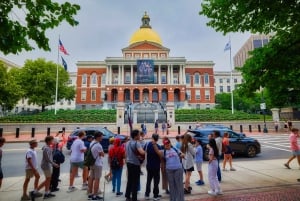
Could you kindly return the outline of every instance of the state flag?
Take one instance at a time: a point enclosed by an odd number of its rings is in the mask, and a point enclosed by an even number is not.
[[[62,63],[62,64],[65,70],[67,71],[67,64],[63,57],[61,55]]]

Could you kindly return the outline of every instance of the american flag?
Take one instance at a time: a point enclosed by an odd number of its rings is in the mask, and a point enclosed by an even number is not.
[[[66,55],[69,55],[67,51],[63,45],[60,39],[59,40],[59,50]]]

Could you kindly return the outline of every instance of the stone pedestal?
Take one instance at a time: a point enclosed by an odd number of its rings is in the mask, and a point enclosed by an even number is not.
[[[280,109],[278,108],[272,108],[271,111],[272,111],[272,115],[273,121],[278,121],[278,123],[280,118],[279,113]]]
[[[171,124],[174,124],[175,122],[175,115],[174,104],[173,102],[169,102],[166,104],[167,114],[167,121],[169,120]]]
[[[125,104],[122,102],[118,102],[117,105],[117,125],[118,127],[122,127],[124,124],[124,114]]]

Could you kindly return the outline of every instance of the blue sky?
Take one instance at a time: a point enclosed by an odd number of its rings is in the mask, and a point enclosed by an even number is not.
[[[146,10],[151,19],[150,23],[152,27],[160,36],[164,46],[170,49],[170,56],[175,57],[184,57],[190,61],[214,61],[216,71],[230,71],[230,60],[229,51],[224,52],[224,48],[230,37],[231,38],[232,58],[249,37],[250,33],[233,33],[225,36],[211,28],[206,26],[207,18],[198,14],[201,9],[201,0],[73,0],[72,2],[81,5],[81,9],[76,17],[79,22],[79,26],[73,27],[65,23],[54,29],[47,31],[47,35],[50,41],[51,52],[47,52],[37,49],[30,52],[23,52],[16,55],[0,55],[17,64],[23,66],[25,59],[36,59],[40,57],[57,62],[58,51],[57,48],[59,35],[70,56],[63,56],[68,65],[68,70],[72,72],[76,72],[76,61],[102,61],[107,57],[117,57],[122,56],[121,49],[128,46],[130,38],[135,31],[138,30],[141,23],[141,18]]]

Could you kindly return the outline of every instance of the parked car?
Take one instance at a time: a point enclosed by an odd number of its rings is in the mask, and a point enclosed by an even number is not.
[[[86,136],[90,136],[88,135],[94,136],[95,131],[99,131],[103,133],[103,137],[101,142],[104,152],[106,152],[108,151],[109,143],[109,139],[112,138],[120,138],[122,142],[125,140],[125,136],[124,135],[116,134],[104,127],[89,127],[85,128],[75,129],[68,137],[67,144],[66,146],[69,151],[74,140],[78,138],[78,133],[83,130],[86,134],[85,138],[82,140],[86,140]]]
[[[203,158],[204,160],[208,160],[208,151],[207,147],[208,141],[208,135],[214,133],[212,132],[216,130],[220,131],[221,137],[223,137],[223,136],[226,131],[229,135],[229,141],[233,152],[238,155],[244,155],[251,158],[256,156],[257,154],[261,153],[261,147],[259,142],[255,139],[250,137],[246,137],[246,135],[242,133],[237,133],[228,128],[210,127],[204,127],[206,128],[194,129],[188,130],[188,133],[195,139],[199,139],[202,141],[203,153]]]

